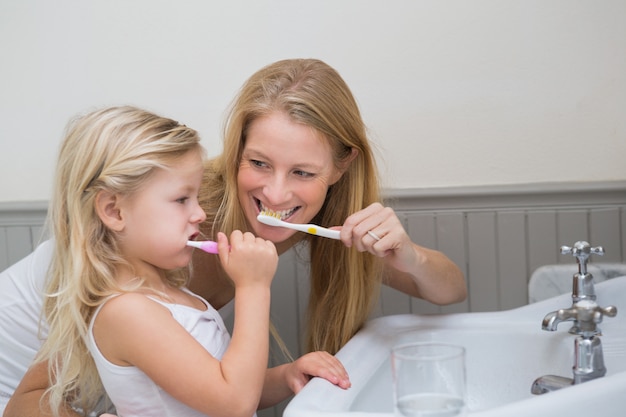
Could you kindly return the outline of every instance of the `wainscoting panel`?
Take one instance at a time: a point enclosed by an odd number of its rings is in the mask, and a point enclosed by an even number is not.
[[[499,280],[499,290],[498,294],[499,306],[499,310],[504,310],[514,308],[527,303],[527,282],[529,274],[526,256],[527,252],[526,245],[526,221],[524,212],[513,211],[511,212],[503,212],[498,215],[497,220],[498,239],[500,243],[497,257],[498,267],[498,276],[507,278]]]
[[[0,272],[9,266],[18,261],[27,255],[44,239],[46,235],[44,227],[47,203],[43,202],[29,202],[25,203],[0,203]]]
[[[387,192],[386,203],[395,209],[410,236],[417,244],[442,251],[454,261],[466,275],[469,297],[463,302],[447,306],[436,306],[422,300],[414,299],[385,286],[381,290],[378,304],[372,313],[372,317],[401,313],[433,314],[505,310],[528,304],[528,280],[533,271],[540,266],[550,264],[570,264],[573,275],[577,270],[575,259],[570,255],[560,255],[560,245],[571,245],[580,240],[603,246],[606,252],[603,257],[593,256],[591,262],[626,263],[626,181],[604,183],[564,184],[548,184],[502,187],[475,187],[441,190],[394,190]],[[272,286],[272,320],[293,356],[299,356],[303,351],[304,316],[309,293],[308,272],[306,251],[293,249],[281,257],[278,271]],[[0,271],[30,253],[45,234],[45,202],[0,204]],[[281,416],[285,403],[259,413],[260,417]],[[282,363],[280,355],[276,353],[270,363]]]

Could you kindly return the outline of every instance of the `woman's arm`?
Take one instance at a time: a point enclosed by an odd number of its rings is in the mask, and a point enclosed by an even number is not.
[[[391,259],[387,263],[386,273],[383,282],[393,288],[412,296],[424,299],[438,305],[445,305],[463,301],[467,296],[467,289],[464,277],[459,268],[441,252],[416,245],[412,242],[408,249],[414,251],[414,267],[408,267],[405,271],[397,269]]]
[[[7,405],[4,412],[3,417],[50,417],[52,414],[45,396],[45,392],[49,386],[47,362],[39,362],[30,367],[24,376]],[[61,411],[60,417],[81,417],[67,404]]]
[[[355,246],[361,252],[367,251],[385,260],[386,273],[383,282],[392,287],[412,296],[422,298],[433,303],[443,305],[463,301],[467,295],[466,283],[461,270],[446,255],[441,252],[423,247],[412,242],[393,209],[375,203],[348,217],[341,230],[341,239],[347,247]]]

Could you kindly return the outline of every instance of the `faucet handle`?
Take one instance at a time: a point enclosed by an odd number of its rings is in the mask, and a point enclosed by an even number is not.
[[[605,252],[602,246],[595,247],[591,247],[589,243],[585,241],[578,241],[571,247],[563,245],[560,249],[562,254],[571,254],[578,258],[586,259],[592,254],[596,254],[602,256]]]
[[[572,254],[577,260],[579,267],[579,273],[586,274],[587,272],[586,267],[588,259],[592,254],[603,256],[605,252],[603,246],[592,247],[588,242],[584,241],[576,241],[573,247],[565,246],[561,246],[560,250],[561,254]]]
[[[613,306],[609,306],[604,308],[599,307],[599,309],[603,315],[610,317],[615,317],[617,314],[617,307]]]
[[[615,306],[601,307],[593,300],[582,300],[567,309],[561,309],[557,311],[557,318],[562,321],[574,319],[577,323],[580,330],[580,334],[587,337],[600,333],[600,331],[596,324],[601,323],[604,316],[615,317],[617,313],[617,309]]]

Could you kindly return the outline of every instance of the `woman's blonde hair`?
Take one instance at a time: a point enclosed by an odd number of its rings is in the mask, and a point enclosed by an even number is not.
[[[197,132],[177,122],[134,107],[124,106],[98,110],[78,118],[69,123],[60,150],[48,222],[53,231],[55,246],[47,286],[43,312],[49,327],[49,334],[37,359],[48,361],[51,385],[47,393],[53,414],[57,416],[62,405],[68,400],[86,413],[92,410],[103,391],[96,367],[85,343],[91,318],[96,307],[111,295],[129,290],[118,285],[115,279],[115,268],[125,263],[118,247],[118,237],[103,224],[96,212],[95,203],[97,194],[102,191],[127,196],[137,191],[157,168],[166,168],[189,151],[203,152]],[[166,273],[170,284],[179,287],[186,282],[188,270],[177,270]]]
[[[207,215],[205,234],[213,235],[218,230],[229,232],[235,229],[249,230],[237,193],[237,176],[248,128],[255,119],[274,112],[283,112],[295,122],[310,126],[320,132],[331,146],[335,167],[340,170],[356,149],[357,155],[339,180],[329,188],[324,205],[313,221],[323,225],[341,225],[349,215],[380,199],[378,177],[375,160],[357,104],[348,86],[334,69],[321,61],[313,59],[295,59],[276,62],[260,70],[248,79],[231,105],[224,132],[224,152],[220,157],[208,162],[200,198]],[[321,350],[335,353],[353,336],[366,320],[377,297],[382,275],[382,263],[373,255],[344,247],[341,243],[328,239],[305,237],[310,243],[310,270],[311,288],[307,317],[308,321],[306,347],[308,351]]]

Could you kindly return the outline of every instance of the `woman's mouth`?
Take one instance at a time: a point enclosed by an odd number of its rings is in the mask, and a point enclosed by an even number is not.
[[[274,210],[266,206],[259,200],[255,198],[256,206],[257,204],[258,213],[264,212],[269,214],[284,221],[292,217],[294,213],[300,209],[300,206],[297,206],[290,209],[282,210]]]

